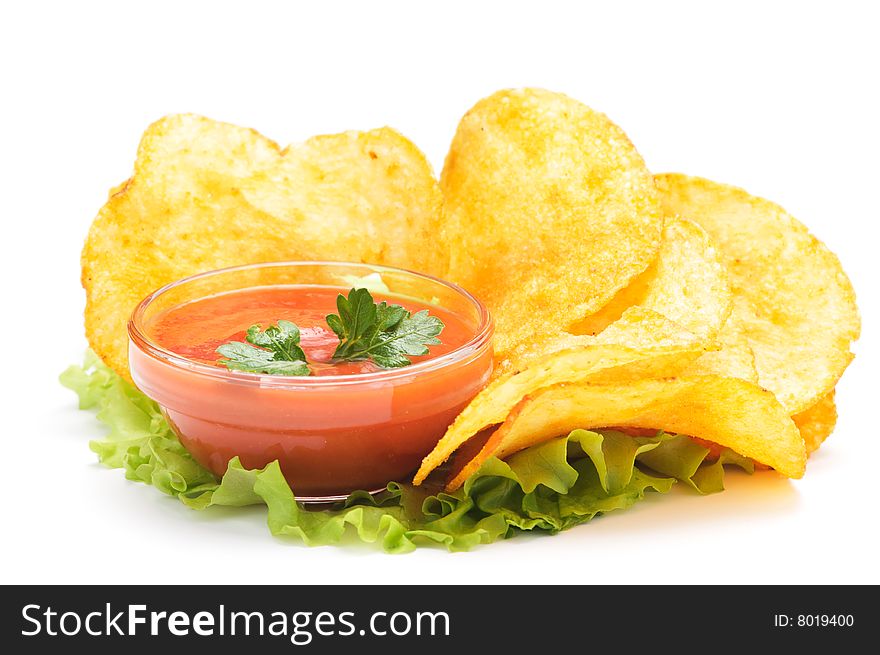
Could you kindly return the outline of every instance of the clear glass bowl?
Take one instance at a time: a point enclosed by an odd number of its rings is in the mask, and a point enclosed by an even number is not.
[[[137,306],[128,325],[130,372],[137,387],[158,403],[181,442],[199,463],[222,476],[231,457],[238,456],[246,468],[259,468],[277,459],[298,500],[319,502],[341,499],[354,489],[379,490],[390,481],[406,481],[464,407],[487,382],[492,370],[492,320],[486,308],[474,297],[456,285],[420,273],[376,265],[333,262],[278,262],[228,268],[188,277],[157,290]],[[328,285],[347,291],[355,280],[377,272],[392,295],[412,298],[453,312],[472,328],[473,338],[447,354],[406,367],[369,373],[318,377],[271,376],[227,370],[187,359],[162,347],[148,336],[150,321],[168,308],[219,293],[262,286]]]

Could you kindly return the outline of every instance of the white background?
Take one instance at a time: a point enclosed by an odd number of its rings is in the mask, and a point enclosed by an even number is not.
[[[0,15],[0,219],[2,223],[2,502],[1,582],[252,582],[261,583],[406,582],[665,582],[878,583],[877,423],[877,240],[880,133],[878,20],[871,2],[775,3],[561,3],[313,3],[321,9],[303,10],[281,2],[5,3]],[[789,482],[771,473],[731,477],[725,494],[656,496],[630,510],[550,538],[525,536],[458,555],[429,549],[394,557],[359,546],[311,549],[270,537],[261,510],[197,512],[97,464],[86,444],[101,428],[55,380],[85,349],[82,326],[83,293],[79,285],[79,254],[86,231],[110,187],[129,176],[140,134],[148,123],[167,113],[186,111],[251,126],[280,142],[298,141],[316,133],[394,125],[423,148],[438,172],[458,119],[475,101],[499,88],[528,84],[564,91],[609,115],[627,131],[653,171],[682,171],[733,183],[783,204],[839,254],[857,289],[865,327],[855,361],[839,386],[840,423],[831,440],[811,460],[805,480]]]

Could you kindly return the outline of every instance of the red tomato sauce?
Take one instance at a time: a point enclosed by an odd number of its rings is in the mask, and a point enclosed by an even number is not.
[[[158,344],[175,353],[197,362],[220,366],[216,347],[231,341],[245,341],[246,331],[252,325],[258,324],[264,329],[280,320],[291,321],[299,327],[301,335],[300,344],[315,376],[369,373],[383,370],[371,361],[333,362],[333,354],[340,340],[326,324],[326,315],[337,313],[336,300],[342,290],[330,287],[295,287],[274,286],[250,288],[209,297],[173,307],[156,316],[147,327],[148,333]],[[428,355],[410,357],[414,364],[455,350],[473,337],[473,332],[460,318],[441,308],[413,300],[373,293],[374,301],[401,305],[412,313],[424,310],[443,321],[445,327],[439,337],[441,344],[430,346]]]

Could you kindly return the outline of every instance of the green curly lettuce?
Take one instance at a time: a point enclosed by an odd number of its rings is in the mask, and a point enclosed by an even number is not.
[[[354,491],[343,503],[319,509],[307,508],[297,502],[276,461],[260,469],[245,469],[236,457],[229,462],[226,473],[219,479],[196,462],[181,444],[154,402],[112,371],[90,352],[82,366],[72,366],[59,376],[62,384],[78,393],[80,409],[97,409],[97,418],[109,428],[104,438],[89,443],[103,465],[123,469],[128,479],[149,484],[198,511],[217,506],[266,505],[268,530],[275,536],[296,538],[308,545],[337,544],[349,530],[364,542],[380,543],[385,552],[404,553],[424,544],[441,544],[451,551],[465,550],[525,531],[558,532],[590,520],[597,515],[630,507],[651,491],[667,493],[678,480],[700,493],[713,493],[723,490],[723,466],[730,463],[751,472],[753,462],[726,449],[714,460],[708,449],[683,436],[660,433],[651,437],[635,437],[611,430],[596,431],[578,430],[518,452],[504,461],[492,457],[453,494],[393,481],[380,495]]]

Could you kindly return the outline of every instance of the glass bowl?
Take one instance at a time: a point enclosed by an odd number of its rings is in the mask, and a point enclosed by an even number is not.
[[[135,309],[128,325],[130,370],[135,385],[158,404],[180,440],[197,461],[220,477],[232,457],[238,456],[245,468],[260,468],[277,459],[298,500],[318,502],[337,500],[358,489],[377,491],[391,481],[406,481],[459,413],[486,383],[492,371],[492,319],[478,299],[458,286],[424,274],[378,265],[334,262],[275,262],[235,267],[203,273],[169,284],[148,296]],[[164,310],[219,293],[265,286],[331,286],[345,292],[359,280],[378,273],[392,296],[414,299],[453,312],[471,328],[474,337],[453,351],[406,367],[375,372],[317,377],[273,376],[233,371],[190,360],[165,348],[150,337],[150,322]]]

